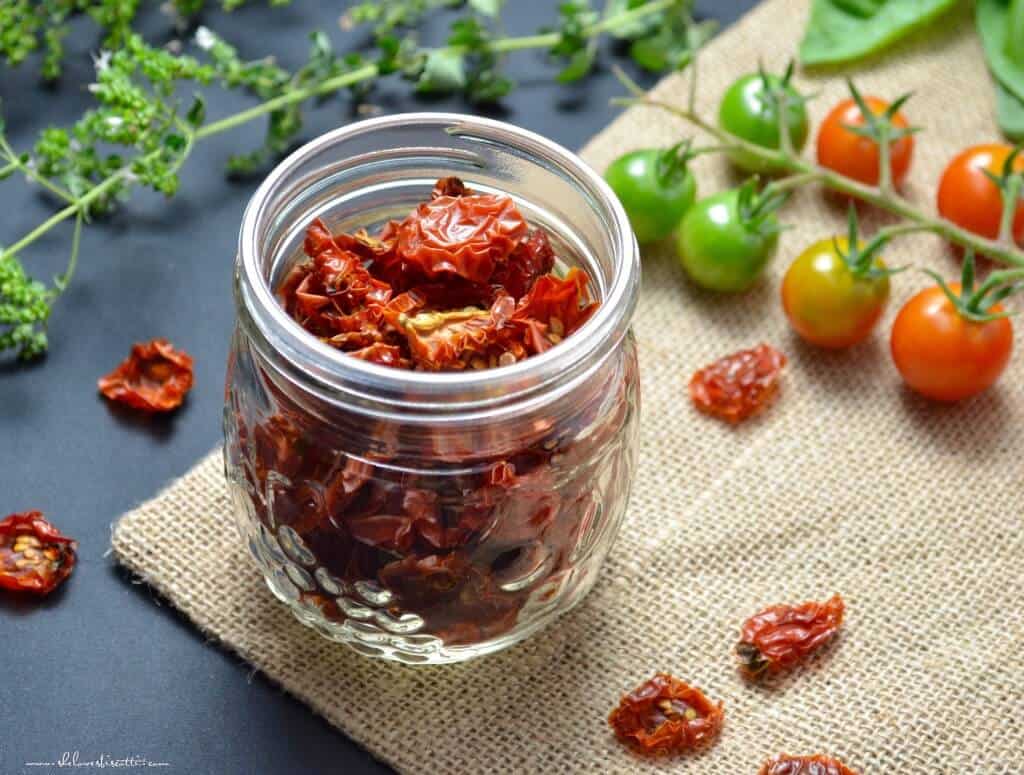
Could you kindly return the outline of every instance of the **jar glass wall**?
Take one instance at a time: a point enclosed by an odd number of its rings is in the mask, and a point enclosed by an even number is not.
[[[236,274],[237,323],[228,369],[225,416],[225,466],[239,527],[271,590],[307,625],[366,654],[415,663],[451,662],[494,651],[524,638],[579,602],[592,585],[623,518],[635,461],[639,388],[635,347],[629,328],[639,283],[639,258],[625,214],[603,182],[573,154],[538,136],[499,122],[446,114],[408,114],[357,123],[321,137],[288,157],[257,190],[244,216]],[[562,271],[576,265],[587,272],[600,307],[581,329],[547,352],[508,366],[469,372],[437,373],[391,369],[341,354],[301,329],[282,309],[272,291],[299,260],[305,227],[319,217],[334,231],[376,227],[425,201],[437,178],[459,176],[475,191],[510,195],[530,223],[548,230]]]

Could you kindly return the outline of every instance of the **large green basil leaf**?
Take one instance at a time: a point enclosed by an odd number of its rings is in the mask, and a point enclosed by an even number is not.
[[[1024,142],[1024,102],[1007,90],[997,80],[996,84],[997,100],[997,118],[1001,130],[1008,139],[1015,142]]]
[[[976,20],[990,69],[1002,86],[1019,100],[1024,101],[1024,0],[978,0],[976,8]]]
[[[895,41],[924,26],[957,4],[958,0],[814,0],[807,29],[800,47],[800,59],[804,65],[834,64],[858,59],[884,48]]]

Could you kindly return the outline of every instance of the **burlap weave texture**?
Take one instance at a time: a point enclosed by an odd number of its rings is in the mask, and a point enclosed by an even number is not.
[[[668,246],[648,251],[636,330],[640,344],[644,397],[641,463],[627,520],[598,585],[583,605],[525,644],[481,661],[453,667],[409,668],[370,661],[305,629],[270,595],[251,566],[236,534],[217,453],[117,524],[113,546],[120,561],[146,579],[206,633],[240,655],[382,759],[404,772],[620,772],[667,770],[714,775],[754,774],[763,759],[777,751],[834,753],[863,773],[1024,773],[1024,442],[1024,356],[1018,355],[996,390],[958,406],[936,407],[904,390],[888,356],[886,333],[896,309],[925,279],[909,273],[894,279],[894,299],[875,339],[848,352],[829,354],[804,346],[788,331],[777,296],[782,272],[799,249],[842,228],[845,207],[816,190],[805,190],[787,206],[780,255],[760,286],[742,297],[706,295],[687,284]],[[907,196],[929,208],[944,162],[965,145],[996,138],[991,87],[966,7],[932,32],[857,70],[862,90],[889,96],[912,89],[911,120],[929,130],[920,136]],[[625,752],[610,735],[604,718],[621,693],[658,670],[668,670],[699,685],[726,705],[726,728],[718,745],[703,756],[649,765]],[[742,619],[767,603],[826,597],[837,590],[847,599],[848,621],[841,638],[807,667],[769,688],[750,688],[737,676],[731,652]],[[721,354],[764,341],[777,345],[792,358],[781,401],[761,419],[734,429],[695,414],[685,395],[692,370]],[[710,115],[727,83],[762,60],[769,68],[784,68],[806,18],[809,0],[770,0],[710,44],[701,59],[700,106]],[[628,148],[672,143],[691,131],[659,112],[633,108],[592,141],[582,153],[598,170]],[[957,270],[952,252],[934,237],[900,239],[886,254],[891,264],[929,265],[951,276]],[[816,121],[845,92],[841,77],[800,78],[801,85],[822,92],[809,108]],[[696,164],[704,193],[736,180],[723,160],[705,157]],[[682,103],[686,77],[672,76],[656,88],[659,98]]]

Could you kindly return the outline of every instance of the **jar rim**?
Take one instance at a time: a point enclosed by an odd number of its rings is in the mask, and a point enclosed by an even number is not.
[[[240,230],[236,282],[245,311],[269,345],[295,368],[327,387],[357,386],[361,395],[402,395],[402,403],[424,401],[442,404],[458,395],[460,408],[494,403],[496,397],[507,399],[522,391],[522,387],[549,383],[620,336],[627,328],[636,305],[640,269],[639,250],[624,208],[603,178],[572,151],[536,133],[505,122],[464,114],[436,112],[410,112],[366,119],[334,129],[305,144],[281,161],[256,190],[245,209]],[[616,257],[612,279],[596,313],[560,345],[511,365],[474,371],[440,372],[401,370],[354,358],[316,339],[291,318],[277,299],[269,279],[261,268],[260,243],[261,228],[275,214],[267,210],[276,190],[310,158],[334,145],[388,128],[413,124],[515,149],[566,174],[589,194],[605,216]]]

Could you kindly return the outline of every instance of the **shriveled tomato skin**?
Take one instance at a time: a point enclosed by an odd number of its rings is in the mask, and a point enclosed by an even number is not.
[[[792,756],[785,754],[780,754],[771,758],[762,765],[759,775],[858,775],[856,773],[836,758],[822,755],[804,756]]]
[[[974,146],[964,150],[949,163],[941,179],[937,194],[937,208],[942,217],[971,232],[990,239],[997,238],[1000,228],[1003,206],[1002,194],[998,186],[984,174],[986,170],[992,174],[999,176],[1012,149],[1010,145],[995,143]],[[1017,205],[1013,223],[1013,235],[1018,244],[1024,244],[1024,200]],[[1024,158],[1018,157],[1013,167],[1018,171],[1024,171]]]
[[[608,720],[617,738],[636,752],[648,756],[664,756],[702,749],[712,744],[720,733],[724,720],[723,704],[713,702],[700,690],[666,673],[659,673],[624,696],[609,716]]]
[[[911,299],[902,309],[894,322],[890,344],[892,358],[906,384],[921,395],[943,402],[959,401],[981,393],[995,383],[1008,364],[1013,348],[1013,329],[1009,319],[1004,318],[981,323],[963,318],[938,286],[924,290]],[[1002,307],[997,305],[989,310],[993,315],[1002,312]],[[952,291],[959,294],[960,284],[951,284]]]
[[[839,594],[822,603],[811,601],[796,605],[783,604],[772,606],[750,617],[742,626],[740,640],[736,648],[741,670],[746,678],[755,678],[766,672],[777,672],[792,668],[834,637],[842,625],[845,614],[845,604]]]
[[[801,338],[814,345],[830,349],[840,349],[855,345],[869,336],[883,313],[890,291],[889,276],[856,277],[836,250],[847,251],[849,247],[846,237],[834,240],[826,239],[812,245],[793,261],[783,280],[781,294],[784,309],[791,325]],[[876,259],[875,268],[885,270],[885,263],[880,259]]]
[[[849,130],[848,126],[861,127],[865,125],[865,119],[857,103],[851,98],[838,103],[824,120],[820,128],[817,143],[817,154],[820,165],[867,185],[879,185],[881,166],[878,144],[870,138],[862,136]],[[893,183],[898,186],[907,177],[913,156],[914,142],[912,135],[905,135],[890,144],[890,166]],[[877,97],[865,96],[864,101],[873,114],[879,116],[889,107],[889,103]],[[909,122],[898,111],[891,121],[895,129],[906,129]]]
[[[168,412],[178,408],[193,385],[193,360],[186,352],[176,349],[166,339],[155,339],[145,343],[137,343],[133,346],[129,356],[111,372],[98,380],[98,389],[108,399],[142,411],[151,412]]]
[[[76,563],[77,542],[63,535],[37,511],[10,514],[0,522],[0,588],[44,596],[49,594],[69,577]]]
[[[505,261],[518,243],[528,233],[528,226],[512,199],[503,195],[485,194],[481,195],[440,196],[417,207],[416,211],[400,224],[397,231],[396,251],[410,264],[416,266],[429,278],[457,275],[475,283],[486,283],[497,266]]]

